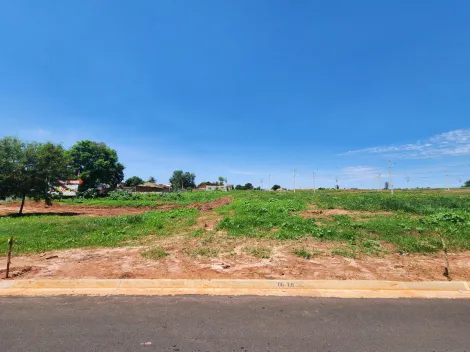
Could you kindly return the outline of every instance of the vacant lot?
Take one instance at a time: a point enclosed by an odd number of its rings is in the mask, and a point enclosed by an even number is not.
[[[23,217],[14,216],[18,203],[0,203],[0,270],[4,268],[7,237],[15,236],[14,257],[13,264],[16,274],[25,277],[190,277],[207,278],[218,277],[277,278],[344,278],[414,280],[443,280],[443,244],[449,252],[451,275],[452,279],[470,279],[470,194],[465,192],[417,191],[390,193],[329,191],[313,193],[308,191],[288,192],[235,191],[230,193],[216,192],[200,192],[159,195],[124,195],[101,199],[57,202],[50,208],[41,203],[27,202]]]

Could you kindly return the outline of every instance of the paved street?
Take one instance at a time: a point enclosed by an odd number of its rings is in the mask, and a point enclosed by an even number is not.
[[[272,297],[218,297],[196,296],[164,297],[128,297],[20,297],[0,298],[0,351],[28,352],[91,351],[233,351],[241,352],[254,351],[470,351],[470,300],[365,300]]]

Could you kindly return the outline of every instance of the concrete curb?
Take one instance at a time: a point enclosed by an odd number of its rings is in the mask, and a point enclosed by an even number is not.
[[[191,294],[224,295],[250,295],[283,296],[334,297],[357,298],[395,298],[404,297],[427,298],[470,298],[470,286],[468,282],[461,281],[455,282],[409,282],[354,280],[349,281],[339,280],[231,280],[225,279],[205,280],[183,279],[98,279],[52,280],[6,280],[0,282],[0,296],[74,295],[96,295],[100,296],[115,295],[168,295]]]

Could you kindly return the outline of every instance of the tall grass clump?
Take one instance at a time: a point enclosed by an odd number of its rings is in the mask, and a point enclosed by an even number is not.
[[[131,215],[112,217],[94,217],[52,216],[44,215],[17,217],[0,217],[0,243],[5,243],[10,236],[15,236],[15,253],[39,252],[60,249],[87,247],[115,247],[135,244],[140,237],[149,235],[162,236],[170,235],[194,224],[198,213],[195,209],[180,209],[163,212],[159,211],[149,212],[137,215]],[[7,246],[1,246],[0,255],[5,255]]]

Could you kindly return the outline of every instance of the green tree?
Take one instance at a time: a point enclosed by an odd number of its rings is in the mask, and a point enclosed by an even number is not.
[[[60,185],[59,180],[67,178],[69,174],[67,154],[61,145],[56,145],[52,143],[26,143],[14,137],[6,137],[0,140],[0,199],[5,199],[8,197],[21,198],[21,203],[19,214],[22,214],[26,196],[38,201],[44,199],[48,205],[51,203],[52,196],[51,191],[53,187]]]
[[[245,190],[253,190],[254,188],[252,184],[250,183],[246,183],[244,186]]]
[[[124,178],[124,166],[118,160],[117,152],[111,148],[107,147],[105,143],[84,140],[78,142],[71,148],[69,152],[72,163],[72,167],[75,173],[79,174],[80,179],[84,182],[79,186],[79,191],[84,191],[90,188],[96,188],[100,183],[108,185],[112,191]]]
[[[271,189],[275,191],[281,188],[281,186],[276,184],[275,183]]]
[[[196,177],[194,173],[184,172],[181,170],[174,170],[172,177],[168,180],[171,184],[174,191],[182,189],[194,188],[196,187],[195,183],[195,179]]]
[[[152,183],[156,183],[156,179],[152,176],[150,176],[147,182]]]
[[[389,183],[387,180],[384,185],[384,190],[388,190],[389,188]]]
[[[144,180],[137,176],[133,176],[125,180],[125,185],[128,187],[134,187],[144,183]]]
[[[236,184],[235,190],[244,190],[247,189],[243,186],[239,184],[237,186]]]
[[[464,184],[463,188],[464,187],[470,187],[470,180],[467,180]]]
[[[220,176],[219,175],[218,180],[221,186],[222,185],[225,183],[227,183],[227,178]]]

